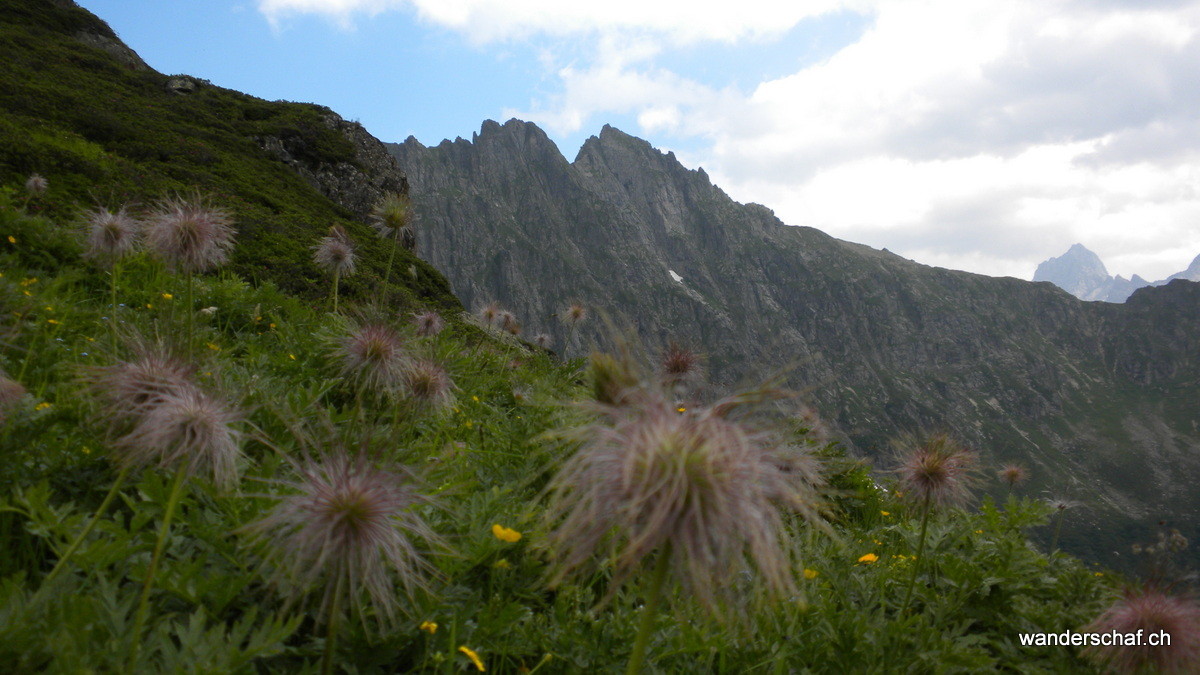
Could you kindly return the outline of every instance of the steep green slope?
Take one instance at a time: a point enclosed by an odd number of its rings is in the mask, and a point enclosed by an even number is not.
[[[235,255],[234,269],[246,278],[275,280],[282,288],[312,297],[322,285],[308,248],[334,224],[343,225],[359,240],[364,259],[363,273],[347,279],[343,290],[351,297],[364,296],[383,275],[388,249],[371,235],[361,218],[385,190],[401,191],[403,178],[377,142],[358,125],[345,122],[332,111],[317,105],[266,101],[191,78],[165,76],[146,67],[101,20],[67,1],[15,0],[0,5],[0,183],[18,184],[35,171],[50,180],[46,208],[51,215],[72,218],[77,208],[101,203],[111,208],[134,202],[145,206],[170,193],[198,190],[213,197],[236,215],[241,243]],[[442,276],[421,260],[404,252],[397,265],[407,272],[378,299],[401,307],[458,307]]]
[[[783,226],[764,206],[735,204],[700,171],[687,171],[671,156],[609,126],[587,141],[570,164],[537,126],[514,120],[502,125],[488,121],[474,138],[427,148],[412,139],[390,147],[409,177],[423,222],[421,248],[469,307],[496,300],[516,311],[531,333],[549,332],[564,346],[569,330],[554,316],[573,300],[620,317],[653,345],[679,338],[707,352],[716,383],[726,387],[745,375],[793,366],[791,382],[862,452],[889,466],[888,440],[903,431],[949,429],[977,446],[993,466],[1016,460],[1032,468],[1035,490],[1088,503],[1071,515],[1067,545],[1117,564],[1155,521],[1166,519],[1193,536],[1200,535],[1200,494],[1190,488],[1200,479],[1200,366],[1200,285],[1180,282],[1139,292],[1127,306],[1080,302],[1053,286],[926,267],[890,253],[834,239],[812,228]],[[581,326],[576,340],[605,342],[603,323]]]

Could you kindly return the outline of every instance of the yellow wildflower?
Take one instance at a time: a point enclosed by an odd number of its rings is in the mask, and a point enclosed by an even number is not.
[[[210,349],[214,351],[219,351],[220,347],[217,345],[211,342],[205,344]]]
[[[686,408],[681,406],[682,407],[677,408],[677,412],[681,413],[685,413],[687,409]]]
[[[1105,573],[1101,572],[1098,571],[1093,574],[1097,577],[1103,577]]]
[[[493,524],[492,531],[495,537],[503,541],[510,543],[514,543],[518,541],[522,538],[522,534],[515,530],[503,526],[499,524]]]
[[[889,511],[882,510],[881,509],[880,514],[884,516],[889,516],[891,515]]]
[[[803,573],[805,579],[811,580],[816,578],[819,574],[815,569],[806,568]]]
[[[11,235],[10,234],[7,238],[9,243],[12,244],[16,244],[16,238]]]
[[[430,621],[424,621],[419,625],[419,630],[425,631],[432,635],[437,632],[438,624]]]
[[[47,323],[54,325],[59,325],[62,323],[61,322],[55,319],[47,319]]]
[[[34,278],[27,278],[23,280],[20,284],[22,287],[26,287],[38,282],[38,280],[35,276]]]
[[[35,406],[35,410],[39,411],[47,409],[53,406],[48,402],[41,402]]]
[[[881,542],[877,540],[873,540],[873,543],[878,546],[882,546],[882,544]]]
[[[493,566],[497,569],[511,569],[511,564],[505,559],[501,559],[495,562]]]
[[[166,300],[170,300],[173,299],[173,295],[170,293],[163,293],[162,292],[161,297]]]
[[[153,309],[153,305],[150,303],[146,303],[145,307],[148,309]]]
[[[81,451],[86,455],[90,455],[92,451],[91,448],[87,446],[82,446]]]
[[[472,399],[475,402],[479,402],[480,400],[478,396],[474,395],[473,394]]]
[[[468,428],[472,428],[474,424],[472,420],[466,420],[468,421],[464,422],[464,427]]]
[[[269,328],[271,329],[275,329],[276,328],[276,324],[272,322],[272,323],[269,324]]]
[[[478,654],[464,645],[459,647],[459,651],[466,655],[480,672],[484,672],[485,668]]]
[[[983,530],[982,529],[978,529],[974,531],[976,532],[974,533],[978,534],[982,534],[983,532]]]
[[[296,356],[293,354],[288,353],[290,354],[288,355],[291,360],[296,360]]]
[[[862,556],[858,559],[858,562],[863,563],[873,563],[878,560],[878,556],[873,553],[869,553]]]

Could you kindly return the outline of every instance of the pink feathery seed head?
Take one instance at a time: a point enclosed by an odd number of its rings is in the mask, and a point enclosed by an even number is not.
[[[340,362],[342,376],[348,378],[364,390],[382,393],[393,390],[401,383],[405,367],[409,361],[404,341],[391,326],[380,322],[370,322],[354,328],[339,341],[335,354]]]
[[[320,240],[318,244],[313,247],[313,261],[325,273],[344,277],[352,275],[355,271],[356,265],[356,257],[354,247],[344,229],[339,226],[335,226],[330,229],[330,234]]]
[[[14,407],[26,393],[26,389],[18,382],[10,378],[0,369],[0,426],[6,421],[10,409]]]
[[[583,571],[614,550],[618,583],[634,574],[659,551],[670,545],[670,568],[675,579],[711,610],[732,587],[725,581],[748,563],[771,591],[784,593],[793,587],[793,549],[783,513],[794,512],[819,522],[819,499],[811,481],[796,472],[806,465],[781,444],[777,435],[752,429],[710,409],[693,409],[682,415],[673,402],[658,390],[641,389],[636,406],[600,405],[601,419],[561,433],[561,437],[580,446],[551,482],[548,515],[554,528],[548,539],[555,559],[555,583]]]
[[[364,591],[381,623],[392,623],[400,606],[394,589],[397,584],[411,597],[415,591],[428,589],[428,578],[435,573],[417,542],[423,542],[427,548],[444,548],[444,543],[416,512],[431,501],[417,491],[413,476],[406,470],[377,468],[361,455],[353,458],[339,451],[319,462],[310,460],[299,468],[297,479],[283,483],[288,492],[269,515],[246,528],[255,538],[267,542],[267,558],[278,563],[276,585],[291,587],[293,596],[302,595],[317,587],[322,597],[318,621],[357,604]],[[347,591],[338,600],[336,590],[340,585]]]
[[[533,344],[543,349],[549,349],[552,343],[551,337],[545,333],[539,333],[533,337]]]
[[[1013,487],[1026,481],[1029,476],[1028,470],[1022,465],[1018,464],[1008,464],[1001,468],[997,473],[998,478],[1010,487]]]
[[[902,443],[907,447],[907,453],[898,471],[904,493],[915,501],[945,506],[965,502],[969,494],[975,462],[975,455],[945,434],[935,434],[923,440],[908,439]]]
[[[29,176],[24,185],[26,191],[29,196],[39,196],[45,193],[48,189],[48,180],[39,174],[34,173]]]
[[[569,305],[561,314],[562,320],[569,325],[573,327],[585,320],[588,314],[586,307],[580,303],[575,302]]]
[[[503,310],[500,307],[499,303],[495,302],[491,302],[481,308],[477,313],[479,320],[488,327],[495,327],[497,318]]]
[[[84,216],[87,230],[87,247],[83,255],[91,259],[108,262],[116,261],[132,252],[136,245],[141,224],[128,211],[124,206],[114,213],[101,206],[85,212]]]
[[[100,400],[111,421],[121,423],[144,415],[160,405],[168,397],[195,389],[193,382],[194,368],[179,358],[172,356],[163,345],[137,343],[132,347],[135,355],[132,360],[89,370],[85,378]]]
[[[430,337],[438,334],[445,328],[445,321],[436,311],[428,311],[413,315],[417,334],[423,337]]]
[[[409,398],[422,406],[434,409],[446,408],[454,402],[454,385],[449,375],[441,365],[426,359],[420,359],[410,363],[405,370],[404,379],[405,390]]]
[[[701,378],[701,357],[695,351],[682,347],[676,340],[671,340],[660,356],[659,363],[659,369],[664,382],[668,385],[678,385],[693,382]]]
[[[208,271],[225,263],[233,246],[235,233],[231,217],[227,211],[210,206],[199,194],[189,198],[175,197],[161,201],[149,217],[146,228],[146,242],[151,251],[175,270],[191,273]]]
[[[503,310],[496,316],[496,325],[500,330],[513,335],[519,335],[521,331],[521,325],[513,313],[507,310]]]
[[[234,426],[243,416],[219,401],[192,387],[164,396],[160,403],[142,415],[130,432],[116,441],[122,463],[131,466],[156,465],[161,468],[175,469],[183,465],[190,476],[203,472],[217,485],[230,489],[237,484],[241,434]]]
[[[1114,631],[1124,634],[1143,632],[1143,644],[1139,646],[1121,645],[1087,647],[1084,652],[1088,657],[1118,673],[1200,673],[1200,607],[1193,598],[1169,595],[1159,589],[1126,589],[1125,594],[1085,628],[1084,632],[1110,634]],[[1170,645],[1148,645],[1149,636],[1161,631],[1170,636]]]

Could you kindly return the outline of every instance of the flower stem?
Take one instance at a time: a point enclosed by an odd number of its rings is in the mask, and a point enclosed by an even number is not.
[[[393,245],[385,275],[385,279],[384,283],[385,289],[390,280],[390,274],[398,245],[397,240],[399,236],[399,230],[396,230],[396,234],[393,240]]]
[[[113,260],[113,265],[110,273],[111,285],[111,308],[109,318],[110,331],[113,345],[113,353],[116,354],[118,342],[116,322],[117,320],[117,288],[119,268],[119,263]]]
[[[931,509],[931,503],[930,499],[927,495],[924,500],[921,527],[917,553],[913,562],[913,570],[903,603],[902,604],[901,615],[905,614],[908,610],[917,577],[919,572],[919,568],[924,559],[924,550],[926,538],[928,521]]]
[[[1059,509],[1056,520],[1055,529],[1050,548],[1050,555],[1053,556],[1057,551],[1057,547],[1065,509]]]
[[[333,310],[334,314],[338,314],[338,294],[339,288],[340,272],[336,271],[334,272],[333,289]]]
[[[186,474],[186,465],[180,467],[176,473],[166,507],[162,524],[159,531],[153,555],[143,584],[132,634],[133,645],[130,651],[130,661],[129,668],[131,672],[135,670],[137,656],[141,641],[141,634],[145,623],[149,597],[157,567],[163,552],[172,519],[183,493],[183,485]]]
[[[123,485],[130,469],[127,465],[120,472],[105,498],[85,528],[74,540],[60,558],[55,566],[45,578],[39,588],[38,595],[61,573],[70,558],[94,528],[108,508]]]
[[[321,671],[322,675],[331,675],[333,666],[333,658],[335,653],[339,614],[338,609],[343,591],[344,577],[339,575],[335,588],[333,598],[328,609],[327,625]]]
[[[669,565],[671,546],[669,541],[660,552],[654,570],[648,597],[645,604],[638,632],[626,671],[626,675],[635,675],[642,672],[645,653],[661,599],[662,590]]]
[[[193,340],[194,312],[193,295],[193,273],[189,271],[187,275],[186,309],[187,315],[187,347],[189,358],[194,357]]]

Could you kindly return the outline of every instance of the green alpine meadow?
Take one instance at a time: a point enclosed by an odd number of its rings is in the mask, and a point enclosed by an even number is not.
[[[1060,442],[1072,432],[1146,439],[1120,415],[1150,410],[1154,431],[1194,448],[1197,285],[1184,281],[1136,292],[1129,312],[1085,309],[1050,287],[938,273],[808,231],[795,235],[812,245],[800,273],[813,295],[828,291],[828,317],[892,306],[886,289],[901,288],[910,317],[930,305],[911,289],[946,284],[977,300],[1007,293],[1060,321],[1059,344],[1002,311],[1015,347],[980,376],[988,382],[1020,377],[1031,362],[1039,388],[1068,370],[1087,385],[1064,399],[1051,392],[1001,425],[990,411],[977,419],[942,404],[926,373],[901,379],[882,342],[845,359],[876,363],[877,383],[860,387],[857,369],[813,371],[827,356],[783,357],[749,332],[734,346],[729,320],[675,321],[693,302],[719,314],[736,303],[697,281],[685,299],[667,278],[639,287],[640,270],[610,281],[597,270],[621,265],[599,254],[585,261],[588,237],[608,237],[633,252],[637,236],[617,236],[638,209],[606,206],[603,160],[619,168],[650,146],[609,128],[572,163],[512,161],[514,175],[470,169],[507,156],[480,139],[525,134],[533,150],[544,136],[517,123],[487,125],[477,143],[387,146],[322,105],[261,100],[194,77],[154,72],[99,18],[67,0],[12,0],[0,5],[0,563],[0,663],[11,673],[947,673],[1194,672],[1200,668],[1200,610],[1189,590],[1195,496],[1168,513],[1142,496],[1192,477],[1195,459],[1155,458],[1163,475],[1102,501],[1093,498],[1139,457],[1103,443],[1103,456],[1080,463]],[[714,245],[780,276],[789,246],[761,207],[736,205],[703,178],[689,189],[689,214],[736,223],[688,254]],[[550,218],[599,227],[562,254],[563,231],[545,237],[544,261],[515,260],[519,274],[492,263],[534,236],[513,186],[540,171],[563,199]],[[1141,342],[1135,311],[1174,327],[1160,347]],[[850,303],[838,276],[895,280]],[[1056,347],[1082,333],[1103,347],[1099,361],[1070,361],[1081,346]],[[1001,444],[1030,420],[1034,451]],[[1123,515],[1096,546],[1080,544],[1113,513]],[[1095,404],[1077,428],[1053,414]],[[781,313],[744,325],[765,335],[787,317]],[[812,274],[819,249],[836,272]],[[941,316],[957,297],[936,292]]]

